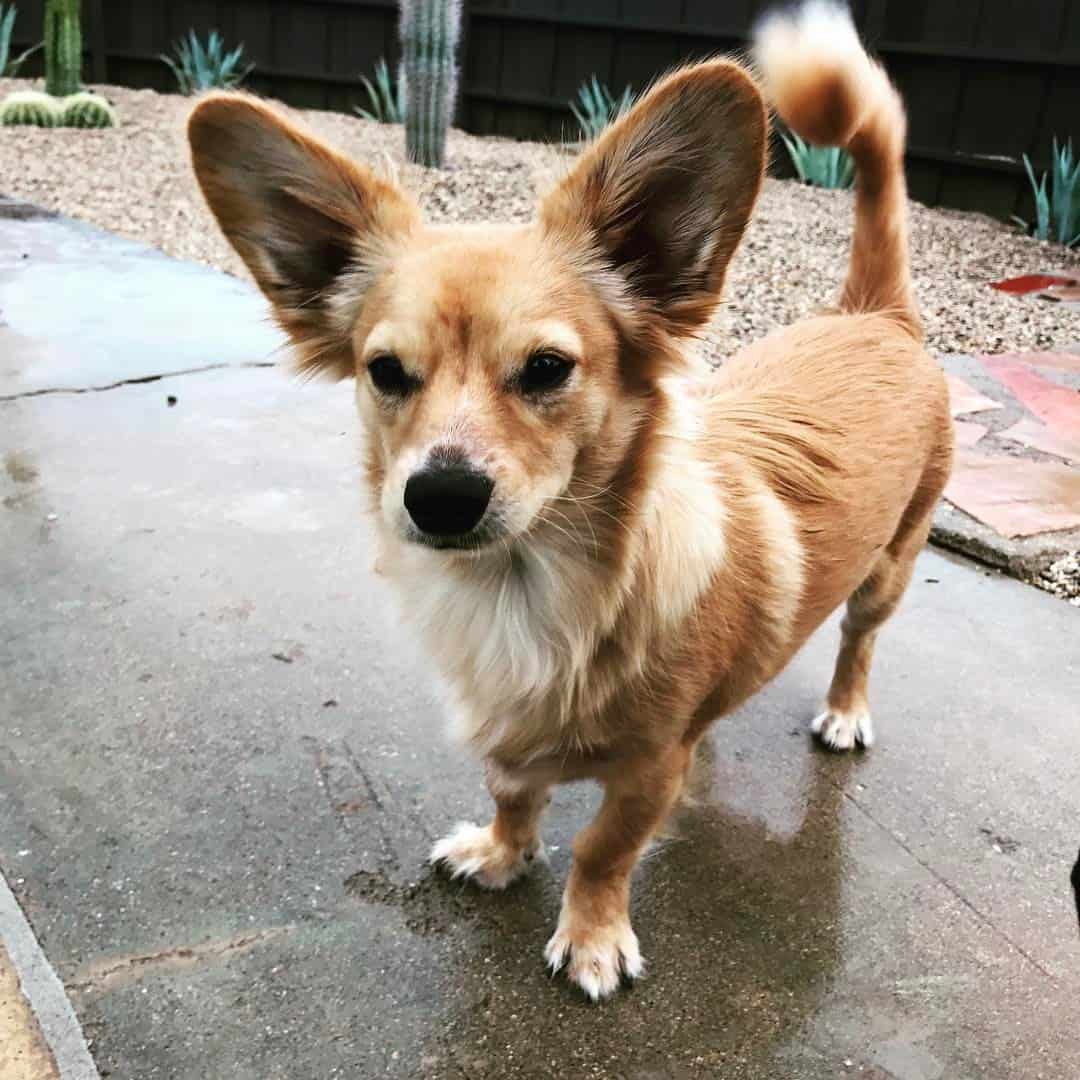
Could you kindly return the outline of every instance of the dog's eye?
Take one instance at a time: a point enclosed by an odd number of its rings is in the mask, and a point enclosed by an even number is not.
[[[567,381],[574,367],[574,361],[557,353],[548,351],[540,351],[530,356],[518,379],[518,384],[521,392],[526,395],[539,395],[559,388]]]
[[[377,355],[368,363],[368,371],[374,385],[383,394],[399,397],[405,397],[419,386],[419,380],[405,371],[399,359],[391,353]]]

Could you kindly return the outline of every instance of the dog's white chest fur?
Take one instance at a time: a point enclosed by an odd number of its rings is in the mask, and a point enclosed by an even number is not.
[[[598,712],[622,682],[639,675],[655,637],[668,632],[690,612],[720,565],[724,550],[723,506],[711,471],[694,450],[700,421],[696,402],[677,400],[669,430],[661,441],[656,468],[636,527],[630,530],[619,565],[607,565],[583,544],[577,549],[527,539],[479,558],[456,558],[388,538],[379,564],[400,590],[404,617],[419,630],[450,693],[454,715],[454,734],[483,754],[493,751],[511,729],[520,736],[527,727],[537,754],[578,742],[575,721],[582,711]],[[594,680],[593,661],[598,644],[611,633],[625,634],[621,671]]]

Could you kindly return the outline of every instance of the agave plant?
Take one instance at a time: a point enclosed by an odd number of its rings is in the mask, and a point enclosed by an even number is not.
[[[11,44],[17,13],[17,5],[0,2],[0,77],[15,77],[26,60],[44,46],[40,42],[24,51],[16,57],[11,57]]]
[[[226,52],[222,36],[215,30],[210,31],[205,46],[192,29],[189,34],[174,45],[175,58],[164,54],[159,58],[168,65],[176,78],[181,94],[190,95],[212,88],[230,88],[240,85],[253,69],[255,64],[243,64],[244,45],[240,44],[231,51]]]
[[[827,189],[846,189],[852,186],[854,179],[854,162],[847,151],[837,147],[822,147],[810,144],[793,132],[781,135],[800,180],[811,185]]]
[[[1027,154],[1023,154],[1023,161],[1033,192],[1037,218],[1033,226],[1017,217],[1013,218],[1026,229],[1031,228],[1036,239],[1043,241],[1053,239],[1068,248],[1080,242],[1080,160],[1075,158],[1071,139],[1062,147],[1054,136],[1049,189],[1047,184],[1048,174],[1044,172],[1038,182]]]
[[[625,87],[621,95],[616,99],[608,88],[593,74],[579,89],[576,99],[570,102],[570,108],[579,126],[582,137],[587,140],[595,139],[607,126],[628,110],[633,105],[635,98],[634,90],[629,86]]]
[[[400,68],[396,81],[392,80],[386,60],[380,57],[375,66],[374,81],[361,75],[361,81],[367,92],[371,108],[367,109],[355,105],[355,110],[360,116],[378,123],[399,124],[404,122],[406,107],[406,90],[403,72]]]

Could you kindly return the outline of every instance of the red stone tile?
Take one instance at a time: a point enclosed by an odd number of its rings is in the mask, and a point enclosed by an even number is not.
[[[1024,363],[1036,368],[1048,368],[1066,372],[1080,374],[1080,353],[1050,352],[1031,352],[1027,353],[1018,353],[998,354],[994,359],[1014,361]],[[1076,334],[1080,338],[1080,327]]]
[[[951,374],[945,374],[949,390],[952,415],[955,417],[964,414],[1002,408],[1001,404],[982,394],[964,380]]]
[[[1064,276],[1045,274],[1030,274],[990,283],[992,288],[1017,295],[1022,295],[1044,289],[1053,285],[1070,284],[1072,279]]]
[[[949,501],[1003,536],[1012,538],[1080,527],[1080,471],[1062,464],[1034,462],[1006,457],[992,457],[962,448],[957,454],[952,476],[945,494]]]
[[[1072,435],[1080,431],[1080,392],[1059,385],[1046,379],[1033,370],[1029,363],[1006,356],[980,356],[980,361],[989,373],[1005,386],[1038,418],[1061,434]]]
[[[1026,418],[1009,428],[998,432],[1000,436],[1020,442],[1026,446],[1070,460],[1080,466],[1080,429],[1072,436],[1060,433],[1030,418]]]
[[[972,421],[957,419],[954,423],[956,446],[962,448],[969,448],[975,445],[986,433],[987,429],[981,425]]]

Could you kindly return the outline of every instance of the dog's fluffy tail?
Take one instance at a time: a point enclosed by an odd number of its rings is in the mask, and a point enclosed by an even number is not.
[[[911,285],[908,251],[906,186],[904,177],[905,113],[899,96],[881,67],[866,56],[845,4],[836,0],[809,0],[796,8],[767,15],[755,28],[755,56],[766,93],[783,122],[810,144],[844,147],[852,154],[856,169],[856,217],[849,268],[840,303],[842,310],[850,312],[888,312],[921,337],[921,325]]]

